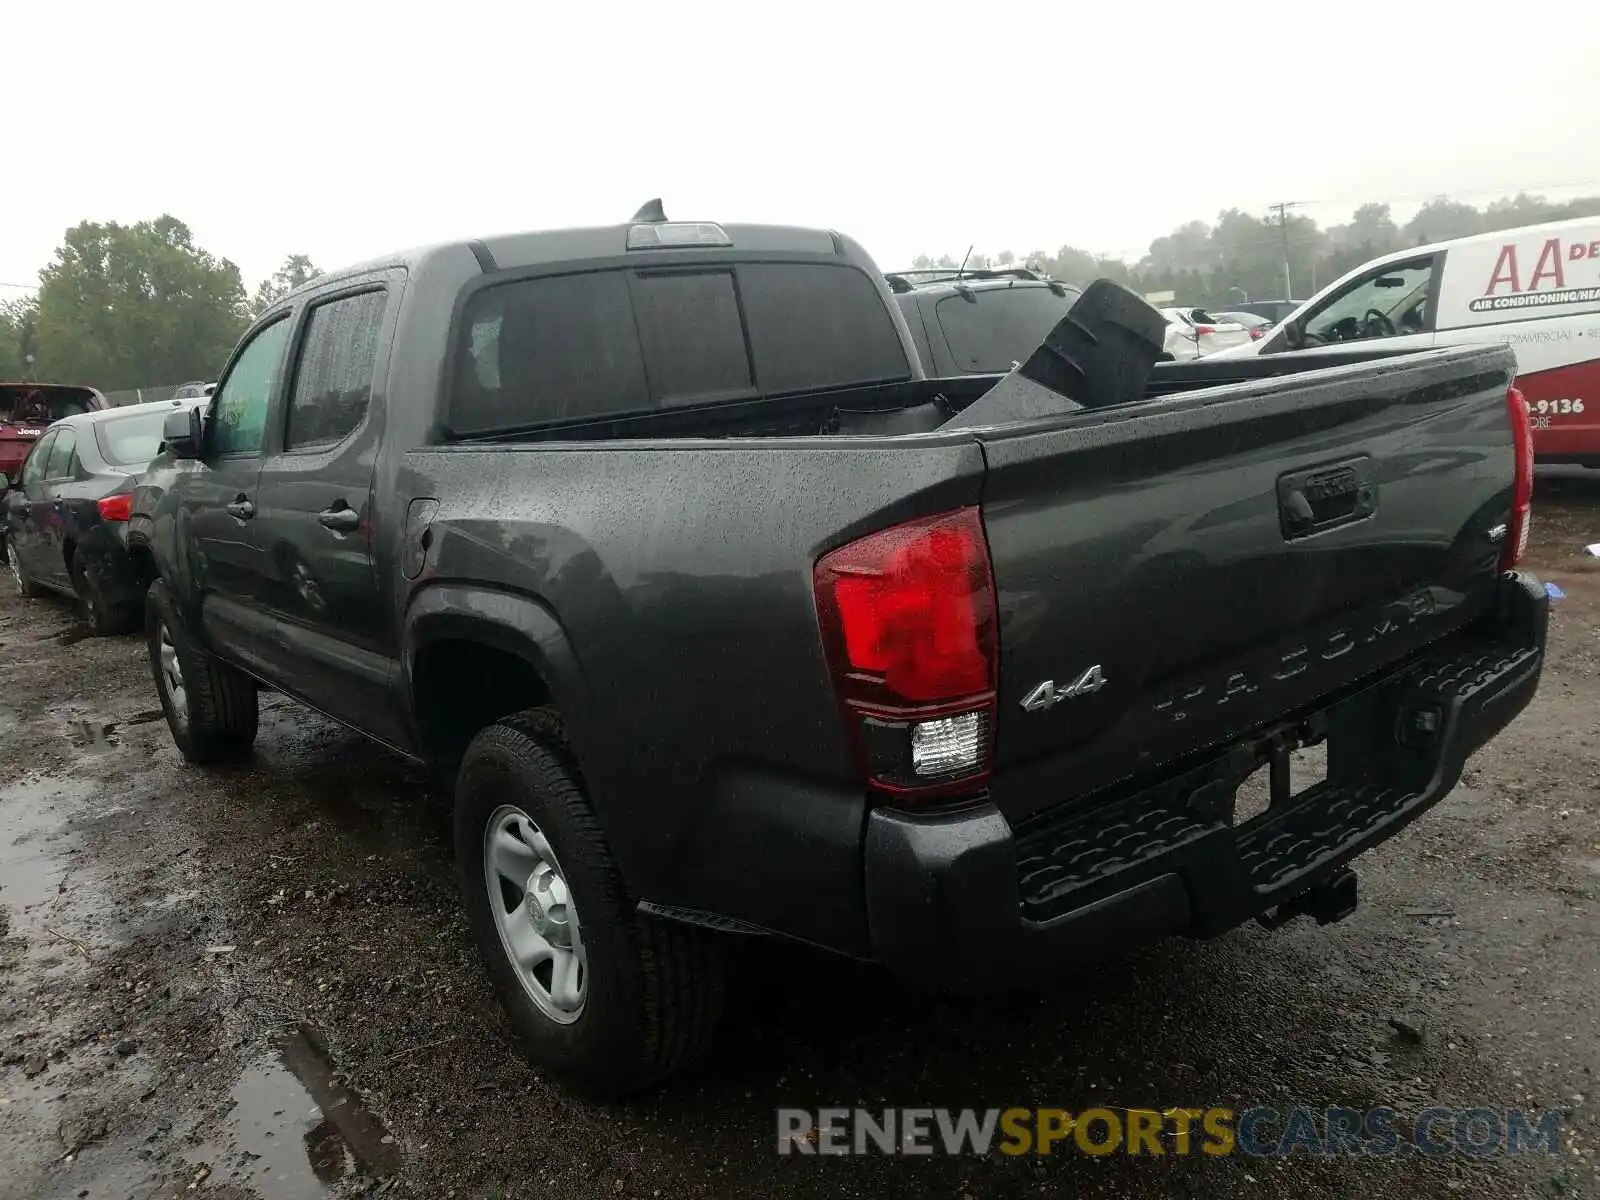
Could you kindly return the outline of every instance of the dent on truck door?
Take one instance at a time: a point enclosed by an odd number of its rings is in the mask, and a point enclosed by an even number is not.
[[[392,743],[403,745],[408,738],[396,700],[397,644],[378,589],[373,560],[374,517],[370,494],[382,427],[382,405],[372,397],[391,295],[378,281],[312,303],[308,311],[275,452],[262,464],[257,532],[273,583],[267,602],[281,632],[272,674],[284,687],[327,712]]]

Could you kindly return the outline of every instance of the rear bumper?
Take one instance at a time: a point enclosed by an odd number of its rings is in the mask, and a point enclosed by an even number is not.
[[[1313,715],[1328,738],[1328,780],[1240,825],[1233,824],[1234,791],[1257,762],[1253,751],[1233,750],[1129,793],[1076,800],[1014,829],[991,803],[937,816],[875,809],[868,819],[863,868],[873,955],[899,973],[933,984],[978,991],[1021,983],[1171,934],[1213,936],[1242,924],[1334,877],[1350,859],[1399,831],[1453,790],[1466,759],[1520,713],[1536,691],[1543,664],[1548,602],[1543,587],[1528,576],[1505,577],[1495,614]]]
[[[88,528],[78,545],[76,553],[85,570],[94,572],[107,603],[122,605],[142,602],[144,589],[140,584],[132,559],[127,550],[125,524],[112,525],[101,523]]]

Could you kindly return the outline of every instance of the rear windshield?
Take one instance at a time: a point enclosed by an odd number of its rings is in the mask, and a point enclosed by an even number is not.
[[[459,330],[448,425],[458,436],[553,422],[571,422],[728,400],[906,379],[910,374],[903,346],[875,281],[855,268],[833,264],[767,263],[664,269],[612,270],[516,281],[487,288],[468,300]]]
[[[161,444],[164,424],[169,409],[111,418],[95,424],[95,435],[101,454],[110,465],[125,467],[142,467],[155,457]]]
[[[47,425],[54,421],[91,411],[90,392],[64,388],[36,387],[24,385],[0,385],[0,424],[28,424]]]
[[[970,297],[958,294],[940,299],[935,308],[936,318],[958,369],[971,373],[998,373],[1010,371],[1014,365],[1024,361],[1065,314],[1080,294],[1070,287],[1062,297],[1046,286],[1016,287],[971,290]]]

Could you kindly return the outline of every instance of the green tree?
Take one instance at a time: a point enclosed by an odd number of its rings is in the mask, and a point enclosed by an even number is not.
[[[244,290],[237,266],[196,246],[186,224],[169,215],[131,225],[85,222],[69,230],[52,263],[42,270],[35,327],[39,378],[86,383],[108,391],[214,376],[241,332],[245,321]]]
[[[0,303],[0,381],[18,381],[30,378],[33,374],[32,366],[27,362],[27,356],[35,352],[37,307],[36,301],[30,297]]]
[[[1405,226],[1403,231],[1405,242],[1411,245],[1422,245],[1467,236],[1481,231],[1483,216],[1473,205],[1453,201],[1443,195],[1428,201]]]
[[[287,256],[278,270],[259,285],[251,301],[251,316],[258,316],[268,307],[296,288],[316,278],[322,274],[308,256],[296,254]]]

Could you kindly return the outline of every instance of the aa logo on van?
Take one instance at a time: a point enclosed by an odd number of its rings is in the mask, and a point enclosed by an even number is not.
[[[1514,242],[1501,245],[1483,295],[1468,302],[1469,311],[1477,313],[1539,308],[1600,301],[1600,287],[1589,282],[1600,270],[1600,240],[1571,242],[1564,245],[1558,236],[1545,239],[1524,285],[1523,262],[1519,261],[1519,246]],[[1573,264],[1595,268],[1580,272],[1589,278],[1568,280],[1568,268]]]

